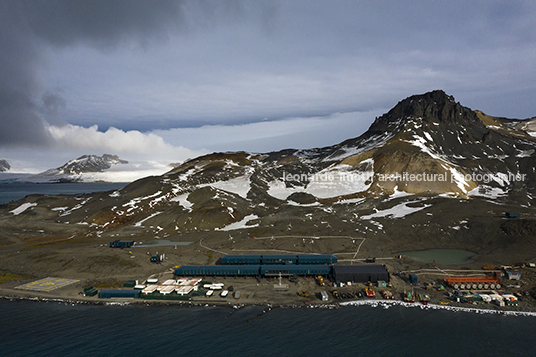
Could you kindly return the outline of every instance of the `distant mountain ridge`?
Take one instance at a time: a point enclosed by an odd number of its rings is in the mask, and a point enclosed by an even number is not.
[[[4,159],[0,159],[0,172],[4,172],[9,170],[11,167],[9,163]]]
[[[35,182],[68,182],[95,181],[94,174],[105,172],[115,165],[128,164],[128,161],[121,159],[116,155],[105,154],[101,156],[93,155],[84,155],[69,161],[60,167],[48,170],[39,174],[24,178],[24,181]]]
[[[62,166],[56,169],[61,173],[70,174],[78,174],[86,172],[101,172],[110,168],[114,165],[122,164],[126,164],[129,162],[121,159],[116,155],[105,154],[100,157],[96,155],[84,155],[76,159],[71,160]]]

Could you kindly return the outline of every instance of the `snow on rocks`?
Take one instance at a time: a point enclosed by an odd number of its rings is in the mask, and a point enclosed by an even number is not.
[[[126,203],[121,206],[126,207],[128,207],[126,213],[127,211],[127,214],[138,208],[139,203],[140,203],[145,200],[157,197],[161,195],[162,191],[157,191],[157,192],[153,194],[148,196],[135,198]]]
[[[189,192],[176,196],[169,200],[172,202],[179,202],[180,205],[189,211],[193,210],[192,209],[193,203],[192,203],[186,199],[189,195]]]
[[[257,215],[253,214],[250,215],[246,216],[241,220],[237,222],[233,223],[222,228],[216,228],[215,230],[223,231],[227,231],[245,228],[249,228],[258,227],[259,225],[258,223],[254,225],[247,225],[248,222],[252,220],[260,218]]]
[[[482,185],[468,192],[468,196],[478,196],[487,198],[492,199],[496,199],[504,196],[508,193],[506,191],[500,188],[496,187],[492,187],[484,185]]]
[[[370,188],[374,174],[373,167],[373,159],[366,159],[358,165],[366,164],[367,169],[364,171],[354,171],[350,165],[336,165],[319,172],[313,176],[305,191],[314,196],[320,198],[330,198],[364,191]]]
[[[210,186],[217,189],[233,193],[238,195],[243,198],[247,199],[247,194],[251,188],[250,183],[250,175],[246,175],[223,181],[219,181],[214,183],[199,185],[199,188],[207,186]]]
[[[33,203],[27,202],[28,203],[24,203],[15,209],[9,212],[12,213],[14,215],[18,215],[22,213],[28,209],[32,207],[38,206],[37,205],[37,203]]]
[[[90,197],[84,200],[83,198],[74,198],[78,200],[83,200],[82,202],[76,205],[72,208],[61,213],[60,216],[66,216],[71,214],[73,212],[71,211],[77,210],[83,207],[92,197]]]
[[[391,208],[384,210],[380,210],[374,213],[369,215],[361,216],[361,219],[369,220],[373,218],[379,218],[383,217],[392,218],[402,218],[408,215],[416,212],[422,210],[431,206],[431,204],[425,204],[421,207],[409,207],[408,204],[418,202],[420,201],[410,201],[412,202],[407,202],[399,204]]]
[[[303,187],[287,187],[286,183],[280,180],[274,180],[268,183],[268,189],[267,193],[271,196],[281,200],[286,200],[288,196],[295,192],[304,192]]]
[[[302,192],[310,194],[318,198],[331,198],[365,191],[370,188],[374,174],[373,168],[374,162],[372,158],[361,161],[357,166],[364,166],[366,170],[355,170],[353,166],[342,164],[333,165],[316,173],[304,175],[287,173],[283,175],[283,179],[289,182],[300,182],[304,186],[292,186],[288,187],[285,181],[275,180],[268,183],[268,194],[278,199],[285,200],[292,194],[296,192]]]
[[[158,212],[157,212],[136,223],[135,222],[134,226],[139,227],[141,227],[144,222],[164,212],[160,211]]]
[[[395,133],[393,132],[386,132],[380,135],[375,135],[361,141],[358,146],[348,147],[343,147],[339,150],[343,151],[342,153],[338,152],[325,158],[324,161],[338,161],[348,157],[356,155],[372,149],[380,147],[384,144],[389,140],[394,137]]]

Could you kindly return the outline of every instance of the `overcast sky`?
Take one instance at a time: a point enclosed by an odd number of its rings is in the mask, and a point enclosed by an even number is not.
[[[0,159],[7,159],[15,170],[38,171],[58,166],[82,154],[116,154],[125,159],[176,162],[211,151],[243,150],[260,152],[288,148],[306,148],[330,145],[362,134],[374,119],[408,96],[442,88],[463,105],[494,115],[521,119],[536,116],[536,1],[361,1],[128,1],[98,0],[16,1],[0,0]]]

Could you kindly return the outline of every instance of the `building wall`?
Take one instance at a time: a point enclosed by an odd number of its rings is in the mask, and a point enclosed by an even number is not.
[[[389,281],[389,274],[383,265],[358,265],[350,266],[334,266],[334,277],[336,281],[347,282],[347,281],[364,283],[369,282],[385,281]]]

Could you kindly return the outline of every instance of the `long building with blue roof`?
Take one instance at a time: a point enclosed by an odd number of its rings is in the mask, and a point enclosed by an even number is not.
[[[331,274],[332,270],[332,265],[286,265],[279,264],[275,265],[185,265],[175,269],[175,276],[258,276],[262,277],[285,276],[290,276],[294,275],[305,276],[321,275],[326,276]]]
[[[228,265],[251,265],[255,264],[262,265],[298,265],[331,264],[337,263],[337,257],[329,254],[299,254],[295,255],[289,254],[266,254],[262,255],[226,255],[221,258],[221,264]]]

